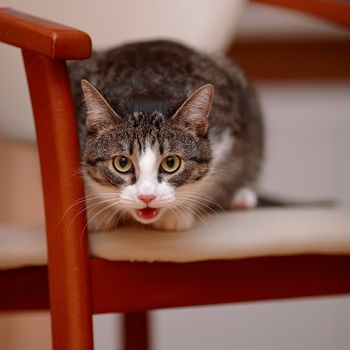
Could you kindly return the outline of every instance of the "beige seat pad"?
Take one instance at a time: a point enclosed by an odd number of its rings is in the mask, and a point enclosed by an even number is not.
[[[109,232],[90,234],[90,250],[92,256],[111,260],[181,262],[189,262],[216,259],[233,259],[266,256],[308,254],[350,254],[350,208],[290,208],[286,209],[261,209],[244,212],[232,212],[210,217],[205,223],[198,223],[194,229],[184,232],[164,232],[133,227],[123,227],[114,232]],[[44,230],[39,228],[27,228],[12,226],[0,226],[0,268],[4,269],[35,265],[45,265],[47,261],[46,247]]]

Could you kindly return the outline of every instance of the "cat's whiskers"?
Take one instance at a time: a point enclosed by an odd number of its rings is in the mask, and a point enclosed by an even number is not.
[[[103,198],[103,196],[98,196],[95,198],[86,200],[85,203],[89,203],[85,205],[85,210],[88,211],[95,207],[96,206],[104,205],[105,204],[109,205],[111,204],[115,204],[119,202],[119,199],[115,196],[107,198],[109,197],[107,197]],[[90,203],[91,202],[93,203]]]
[[[107,203],[107,207],[104,208],[106,209],[109,207],[111,207],[115,204],[113,203],[108,203],[108,201],[104,200],[99,201],[101,202],[94,203],[90,205],[84,207],[72,220],[70,226],[76,218],[82,213],[85,211],[91,211],[91,210],[103,205],[106,206]],[[84,227],[83,232],[88,225],[87,223]]]
[[[116,198],[116,194],[114,193],[102,193],[104,194],[99,194],[87,195],[78,199],[74,202],[68,207],[63,215],[61,220],[63,219],[66,214],[76,206],[79,205],[83,205],[84,207],[75,216],[71,221],[75,220],[78,215],[87,210],[93,205],[100,204],[104,202],[102,201],[108,201]],[[98,203],[92,203],[91,205],[87,204],[88,202],[94,200],[98,200]]]
[[[121,218],[123,222],[125,221],[125,217],[127,213],[127,210],[124,210],[122,213],[122,214]],[[142,226],[141,223],[140,225]]]
[[[170,204],[172,205],[169,205],[169,209],[174,212],[181,217],[185,218],[184,217],[184,213],[174,204]]]
[[[113,210],[112,208],[112,213],[109,217],[108,221],[106,221],[105,226],[105,231],[109,230],[110,225],[110,221],[113,219],[117,219],[116,220],[114,227],[115,228],[117,228],[119,221],[122,215],[125,211],[126,209],[122,207],[120,207],[118,208]]]
[[[111,195],[112,197],[112,193],[106,193],[104,194],[98,194],[84,196],[80,198],[79,198],[75,201],[67,208],[62,216],[62,217],[58,224],[61,222],[61,221],[70,210],[76,206],[82,204],[86,205],[86,202],[89,200],[95,199],[99,199],[104,196],[107,195]],[[116,196],[115,193],[113,194],[114,198]]]
[[[109,230],[111,220],[116,219],[114,227],[116,228],[120,217],[121,216],[117,214],[121,213],[124,210],[126,210],[121,206],[117,207],[111,207],[107,212],[103,218],[102,220],[105,221],[104,230]],[[106,216],[109,216],[108,219],[105,220]]]
[[[184,209],[189,209],[192,213],[192,210],[188,208],[186,208],[182,205],[180,204],[182,203],[175,203],[177,204],[171,203],[173,204],[169,205],[169,209],[171,210],[181,217],[185,219],[185,215],[183,211],[181,210]]]
[[[176,204],[177,208],[179,206],[180,208],[178,208],[180,210],[181,207],[183,209],[189,210],[192,213],[206,226],[206,222],[203,219],[204,216],[200,210],[200,208],[193,206],[187,205],[189,204],[188,202],[184,202],[178,201]],[[182,216],[184,216],[183,213]]]
[[[77,214],[75,214],[75,215],[70,222],[67,228],[67,230],[69,230],[74,221],[84,212],[85,212],[97,206],[107,203],[107,200],[101,200],[100,196],[95,199],[100,199],[100,201],[96,203],[93,203],[89,205],[86,205],[86,203],[85,198],[80,199],[78,202],[73,205],[68,209],[67,209],[65,214],[64,214],[65,216],[68,212],[70,210],[75,206],[81,204],[82,206],[79,210]],[[61,222],[64,216],[63,216],[61,220],[59,221]]]
[[[204,226],[207,226],[206,221],[204,220],[205,218],[202,211],[198,210],[201,209],[194,206],[187,206],[187,205],[183,207],[188,210],[194,214],[201,222]]]
[[[109,230],[109,225],[112,219],[115,218],[118,213],[121,209],[122,208],[114,208],[114,206],[112,207],[106,208],[106,212],[103,217],[101,221],[104,222],[104,226],[103,224],[104,229],[102,230],[107,231]]]
[[[113,201],[115,202],[111,203],[105,207],[104,207],[96,213],[90,218],[87,221],[83,229],[83,233],[87,227],[88,227],[89,223],[93,220],[104,211],[107,210],[107,209],[112,207],[112,208],[118,205],[120,203],[117,201]]]
[[[74,177],[78,175],[80,175],[83,180],[86,175],[86,172],[84,168],[83,170],[83,164],[81,163],[79,168],[75,171],[72,173],[70,177]]]
[[[67,214],[68,214],[68,212],[76,206],[80,204],[83,204],[85,207],[85,197],[82,197],[80,198],[75,201],[66,209],[61,218],[57,224],[56,226],[60,226],[59,225]]]
[[[187,209],[191,208],[196,210],[196,212],[200,212],[202,214],[206,214],[206,211],[198,204],[200,203],[193,202],[191,201],[187,198],[183,198],[182,200],[178,200],[178,202],[176,202],[184,207],[189,208]]]
[[[217,207],[221,210],[224,211],[224,208],[219,204],[211,197],[207,195],[201,193],[195,192],[186,191],[186,192],[177,193],[176,196],[179,198],[183,198],[195,201],[206,206],[206,207],[211,208],[211,210],[215,211],[214,209],[210,207],[203,203],[201,202],[203,201],[209,204],[211,204]]]
[[[82,242],[84,235],[84,233],[86,232],[86,228],[88,232],[88,226],[91,221],[92,220],[98,215],[102,212],[110,207],[114,206],[115,204],[116,203],[112,203],[102,209],[91,218],[87,220],[87,221],[82,230],[80,238],[80,242]],[[102,203],[104,204],[106,203],[104,200],[104,202],[95,203],[95,206],[102,204]],[[83,209],[86,210],[87,210],[87,208]]]
[[[217,216],[219,215],[214,209],[207,205],[199,201],[196,201],[196,200],[184,197],[182,200],[186,202],[187,202],[192,205],[196,208],[200,210],[204,213],[209,215],[212,214],[216,215]],[[207,210],[204,209],[206,208]]]
[[[180,198],[186,198],[195,200],[201,202],[201,201],[205,201],[205,202],[216,206],[220,208],[221,209],[223,209],[215,200],[207,198],[195,192],[191,193],[183,193],[178,195],[177,197]]]
[[[211,213],[217,215],[219,214],[212,208],[201,201],[200,200],[197,196],[193,197],[183,195],[179,200],[180,203],[190,204],[192,207],[196,208],[196,210],[200,212],[202,218],[203,217]],[[210,212],[209,212],[203,208],[203,207],[207,208]],[[217,203],[210,201],[211,202],[217,205]],[[206,200],[206,198],[202,198],[202,200]]]
[[[161,208],[165,207],[174,202],[174,199],[172,198],[162,198],[162,199],[158,201],[155,204],[157,205],[151,204],[152,208],[153,206],[157,208]]]
[[[128,211],[124,208],[122,208],[118,211],[115,211],[117,212],[113,215],[118,215],[116,214],[120,213],[117,218],[115,226],[117,229],[120,220],[122,220],[120,219],[124,220],[125,215],[127,212]]]

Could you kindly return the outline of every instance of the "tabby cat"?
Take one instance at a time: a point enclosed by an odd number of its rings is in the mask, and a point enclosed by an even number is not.
[[[153,41],[129,44],[101,52],[95,52],[89,60],[72,63],[69,67],[77,113],[83,172],[86,186],[86,200],[89,224],[93,230],[114,230],[120,222],[135,221],[162,230],[185,230],[191,228],[196,220],[210,213],[237,207],[255,207],[257,200],[255,188],[261,166],[263,153],[263,126],[260,112],[254,93],[242,70],[226,58],[206,55],[178,43],[167,41]]]

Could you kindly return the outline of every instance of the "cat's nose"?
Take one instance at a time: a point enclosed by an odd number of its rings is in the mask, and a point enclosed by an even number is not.
[[[138,194],[138,199],[139,199],[145,203],[145,204],[149,204],[152,200],[156,198],[156,196],[151,194],[150,195],[140,194],[139,196]]]

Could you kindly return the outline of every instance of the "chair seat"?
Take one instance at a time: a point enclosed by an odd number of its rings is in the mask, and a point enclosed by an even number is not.
[[[164,232],[147,229],[142,229],[130,226],[121,228],[116,231],[90,234],[90,250],[92,256],[114,261],[175,262],[192,262],[208,260],[216,260],[288,255],[311,254],[350,254],[350,208],[345,206],[340,208],[295,208],[261,209],[243,212],[229,212],[210,217],[203,223],[199,223],[192,230],[184,232]],[[2,225],[0,229],[0,269],[9,269],[27,266],[46,265],[47,258],[44,229]]]

